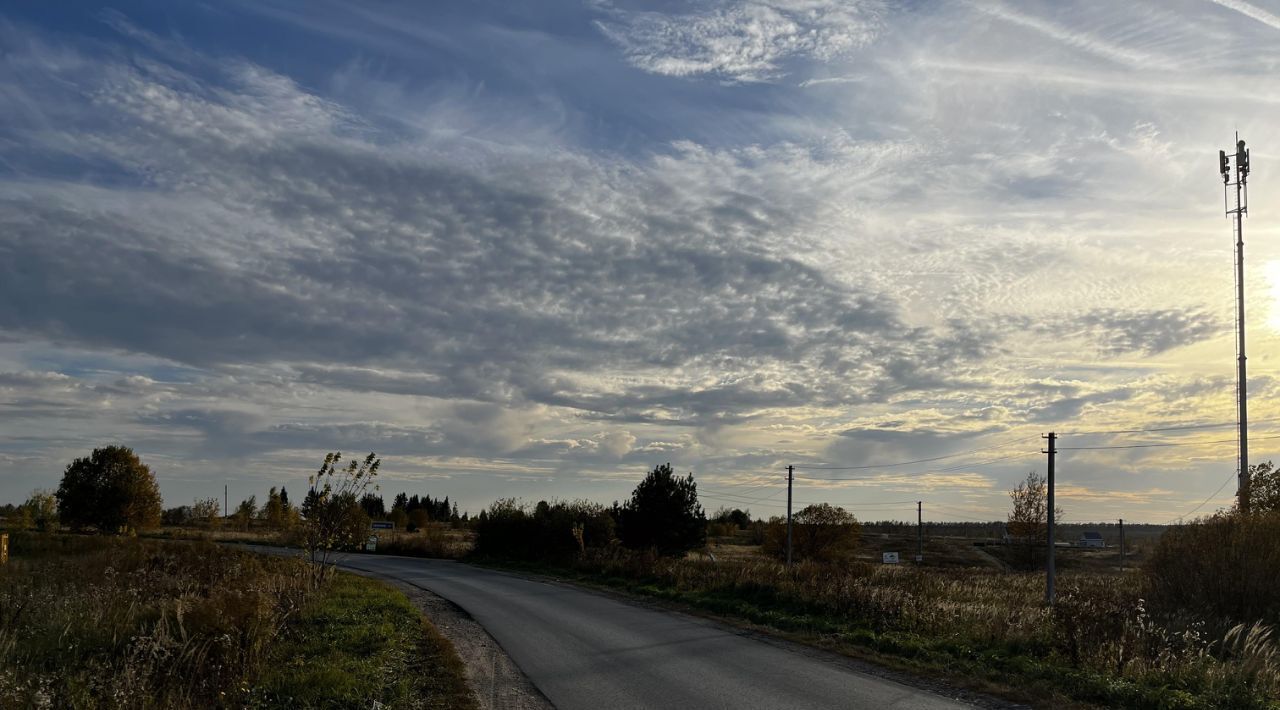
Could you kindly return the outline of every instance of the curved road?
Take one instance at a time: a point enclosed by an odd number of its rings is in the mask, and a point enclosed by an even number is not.
[[[384,556],[350,555],[339,558],[338,566],[377,577],[394,578],[430,591],[460,606],[487,630],[542,693],[560,710],[639,708],[835,708],[889,710],[948,710],[975,706],[854,670],[835,655],[795,650],[734,632],[719,624],[682,614],[642,607],[566,584],[544,582],[451,561]]]

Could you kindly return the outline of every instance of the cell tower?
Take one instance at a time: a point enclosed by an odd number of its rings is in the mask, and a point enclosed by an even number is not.
[[[1250,476],[1248,460],[1247,419],[1247,394],[1245,336],[1244,271],[1243,219],[1247,212],[1247,177],[1250,171],[1249,152],[1237,132],[1234,156],[1223,151],[1219,152],[1220,173],[1224,183],[1224,208],[1228,218],[1234,216],[1233,228],[1236,241],[1235,262],[1235,282],[1237,294],[1237,394],[1239,438],[1238,483],[1237,497],[1239,510],[1249,512]],[[1233,208],[1231,198],[1233,188],[1235,197]]]

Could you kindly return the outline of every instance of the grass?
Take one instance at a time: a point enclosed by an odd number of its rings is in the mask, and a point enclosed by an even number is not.
[[[338,574],[324,595],[307,606],[270,655],[268,670],[259,678],[247,704],[252,707],[368,707],[375,701],[394,708],[469,708],[476,707],[464,679],[464,668],[449,642],[432,627],[404,595],[382,583],[353,575]]]
[[[962,686],[991,690],[1046,708],[1079,704],[1142,709],[1277,708],[1278,690],[1274,648],[1263,630],[1255,631],[1251,652],[1233,653],[1225,642],[1191,626],[1175,630],[1158,622],[1145,610],[1136,578],[1086,573],[1064,574],[1059,581],[1059,603],[1051,609],[1043,605],[1043,576],[1034,574],[1003,574],[978,569],[894,567],[853,562],[842,565],[798,564],[791,572],[775,561],[760,558],[664,559],[613,550],[550,567],[525,563],[522,567],[692,607],[720,617],[773,629],[790,637],[892,666],[949,678]]]
[[[0,707],[117,708],[298,707],[369,707],[369,699],[382,698],[389,707],[471,707],[459,663],[451,648],[400,593],[374,582],[338,575],[317,589],[301,560],[255,554],[205,542],[171,542],[98,536],[19,533],[12,535],[10,563],[0,566]],[[288,662],[295,657],[315,659],[310,665]],[[324,648],[330,653],[322,658],[306,650]]]

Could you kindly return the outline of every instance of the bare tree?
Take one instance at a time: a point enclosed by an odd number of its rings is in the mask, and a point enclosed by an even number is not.
[[[1008,519],[1008,532],[1012,537],[1029,542],[1037,542],[1047,539],[1048,499],[1047,480],[1033,471],[1009,493],[1013,506]],[[1055,505],[1055,519],[1060,519],[1064,516],[1062,509]]]

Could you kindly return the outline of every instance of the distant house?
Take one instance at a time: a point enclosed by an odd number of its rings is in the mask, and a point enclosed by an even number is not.
[[[1105,542],[1100,532],[1092,531],[1087,531],[1082,533],[1077,543],[1077,547],[1105,548]]]

